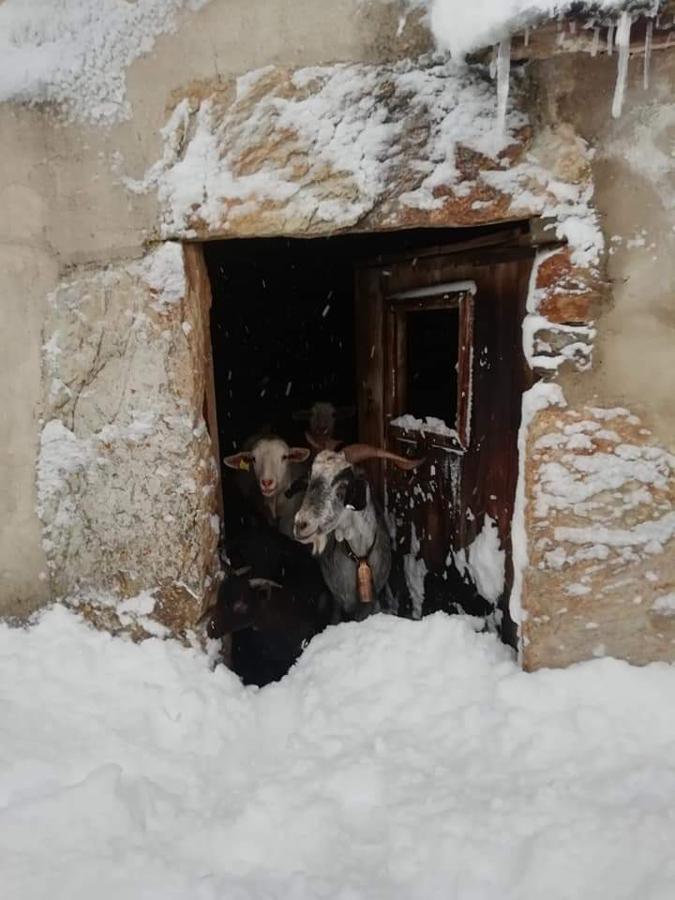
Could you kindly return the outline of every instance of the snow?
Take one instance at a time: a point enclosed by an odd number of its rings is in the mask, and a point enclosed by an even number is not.
[[[506,38],[500,41],[498,48],[496,66],[497,88],[497,128],[501,133],[505,128],[510,84],[510,65],[511,53],[510,38]]]
[[[199,10],[208,0],[102,0],[6,0],[0,6],[0,101],[10,100],[29,103],[55,102],[72,119],[108,124],[129,116],[131,111],[126,96],[126,71],[133,61],[152,50],[158,35],[177,30],[181,10]]]
[[[390,425],[398,427],[408,431],[418,432],[423,434],[428,433],[457,438],[457,431],[446,424],[443,420],[433,417],[418,418],[410,414],[404,414],[391,420]]]
[[[62,492],[69,476],[74,475],[85,470],[95,456],[91,443],[80,439],[58,419],[52,419],[45,424],[41,433],[37,477],[38,501],[37,505],[38,513],[42,515],[48,503]],[[67,501],[61,508],[60,515],[69,516],[69,505]]]
[[[540,381],[524,392],[522,400],[521,419],[518,435],[518,475],[511,530],[513,570],[513,585],[509,601],[509,612],[514,623],[519,624],[523,621],[522,598],[523,577],[528,565],[527,533],[525,519],[526,500],[525,489],[525,462],[527,455],[527,443],[528,431],[531,421],[538,412],[552,405],[565,406],[566,402],[559,384]]]
[[[530,313],[523,320],[522,333],[524,355],[531,369],[557,370],[562,363],[569,361],[574,363],[579,371],[583,371],[590,367],[594,339],[597,331],[590,325],[569,325],[552,322],[545,317]],[[539,340],[536,335],[543,331],[553,332],[559,340],[564,334],[570,337],[560,348],[558,353],[552,353],[549,345]]]
[[[606,546],[621,547],[631,547],[644,546],[647,552],[657,553],[662,552],[663,547],[675,534],[675,511],[662,516],[657,519],[639,523],[631,528],[615,528],[603,527],[596,524],[588,527],[559,527],[554,530],[555,539],[559,541],[567,541],[574,544],[583,544],[594,543]]]
[[[579,435],[570,433],[567,426],[561,436],[563,450],[582,450],[579,454],[565,453],[559,460],[545,463],[541,466],[535,512],[536,517],[547,519],[553,510],[569,508],[579,515],[585,515],[591,508],[588,502],[608,491],[616,491],[628,485],[643,485],[666,489],[674,465],[667,452],[661,452],[651,447],[634,447],[618,444],[609,452],[603,452],[591,440],[587,445],[578,441]],[[634,498],[638,503],[642,498],[642,493],[638,492]]]
[[[410,594],[412,605],[412,619],[421,619],[423,612],[423,607],[425,595],[425,578],[428,571],[426,563],[420,554],[421,546],[416,531],[415,523],[411,523],[410,552],[404,556],[403,564],[405,581]]]
[[[489,601],[495,603],[503,593],[505,574],[505,550],[500,547],[500,540],[497,524],[490,516],[486,515],[482,529],[467,550],[467,569],[480,595]]]
[[[168,306],[174,305],[183,299],[186,295],[187,287],[182,247],[180,243],[169,241],[159,245],[154,251],[147,254],[140,263],[130,266],[131,274],[138,274],[152,291],[156,298],[152,305],[157,312],[166,312]]]
[[[500,546],[500,540],[497,523],[487,514],[480,532],[469,546],[458,551],[452,551],[450,555],[460,576],[468,575],[482,597],[494,604],[501,596],[504,590],[506,553]]]
[[[657,597],[652,604],[652,609],[656,612],[667,616],[671,616],[675,615],[675,592],[670,592],[670,593]]]
[[[616,118],[620,117],[622,111],[625,93],[630,50],[631,15],[625,11],[620,16],[616,34],[616,43],[618,50],[618,63],[616,83],[612,106],[612,116]]]
[[[342,64],[297,69],[292,75],[280,70],[265,69],[239,79],[236,100],[225,109],[209,98],[192,113],[186,100],[178,105],[162,130],[163,154],[139,179],[121,178],[126,187],[139,193],[156,189],[163,212],[163,234],[168,237],[192,236],[191,223],[198,219],[210,227],[222,229],[229,217],[243,216],[263,204],[284,208],[289,219],[331,223],[334,228],[351,226],[391,194],[391,183],[403,182],[399,202],[413,209],[438,209],[445,202],[436,192],[439,187],[453,186],[459,191],[467,188],[456,159],[460,147],[475,151],[501,167],[500,155],[517,137],[517,131],[526,123],[525,116],[509,107],[505,130],[498,133],[492,87],[481,74],[461,64],[427,57],[384,65]],[[328,171],[341,183],[328,197],[324,188]],[[308,159],[308,171],[298,174],[296,153]],[[249,160],[252,147],[258,148],[261,157],[253,166]],[[426,139],[419,145],[420,127]],[[392,117],[392,105],[401,111]],[[411,129],[417,137],[411,146]]]
[[[649,79],[651,63],[653,39],[653,29],[654,25],[653,20],[650,19],[647,23],[646,28],[643,67],[643,89],[646,91],[649,87]]]
[[[423,6],[428,9],[430,25],[439,47],[449,51],[453,57],[460,58],[474,51],[498,43],[542,19],[553,17],[570,10],[579,4],[573,0],[476,0],[470,5],[458,0],[408,0],[414,6]],[[596,11],[612,12],[624,5],[623,0],[595,0],[590,6]]]
[[[285,680],[262,690],[245,688],[223,666],[211,671],[205,654],[151,638],[140,646],[90,629],[58,606],[27,630],[0,625],[0,695],[3,711],[0,781],[0,845],[4,896],[26,900],[155,900],[258,900],[262,898],[404,900],[450,898],[461,900],[570,900],[611,897],[615,900],[668,900],[675,890],[674,822],[675,669],[661,663],[637,669],[613,659],[598,659],[564,670],[524,674],[493,635],[475,633],[470,620],[436,614],[417,623],[385,616],[331,628],[314,641]]]

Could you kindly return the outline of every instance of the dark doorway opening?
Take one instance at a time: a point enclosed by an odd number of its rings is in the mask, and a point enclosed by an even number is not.
[[[365,440],[401,452],[411,436],[389,425],[403,412],[417,418],[442,419],[450,430],[414,438],[429,460],[428,473],[417,473],[428,490],[430,474],[445,485],[424,515],[405,511],[427,564],[425,614],[437,609],[485,615],[491,607],[453,564],[453,553],[472,542],[486,515],[498,522],[503,545],[509,550],[520,395],[526,384],[519,337],[532,250],[528,223],[508,223],[490,228],[416,230],[307,239],[267,238],[237,239],[208,243],[203,247],[212,290],[211,329],[220,457],[240,450],[248,437],[265,430],[280,435],[291,445],[305,445],[304,426],[293,414],[319,400],[357,409],[359,414],[339,422],[337,437],[346,442]],[[232,537],[242,525],[235,477],[221,462],[225,533]],[[410,552],[410,540],[399,550],[397,585],[399,614],[412,614],[414,605],[407,593],[403,554]],[[393,480],[389,492],[408,510],[411,485]],[[382,503],[387,495],[381,469],[371,468],[374,486]],[[436,520],[453,516],[462,526],[442,527]],[[442,559],[432,545],[431,532],[441,536]],[[473,399],[466,393],[472,377],[475,390]],[[459,484],[456,463],[463,453]],[[472,333],[475,298],[477,332]],[[470,419],[477,421],[469,443]]]

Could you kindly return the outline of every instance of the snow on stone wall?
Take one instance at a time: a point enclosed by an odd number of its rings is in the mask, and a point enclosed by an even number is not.
[[[649,430],[626,409],[586,406],[579,409],[546,409],[530,425],[527,451],[530,461],[525,479],[529,501],[525,512],[529,561],[525,576],[524,660],[528,666],[562,664],[600,654],[616,655],[638,663],[660,658],[672,659],[675,654],[675,623],[664,617],[657,601],[675,588],[675,456],[655,443]]]
[[[111,590],[124,598],[157,588],[160,613],[163,598],[183,596],[187,621],[198,609],[213,565],[218,529],[211,444],[202,415],[204,388],[202,359],[203,322],[198,304],[186,291],[180,245],[159,247],[141,262],[112,265],[104,269],[74,271],[51,296],[45,330],[44,365],[45,396],[38,473],[38,511],[44,527],[44,544],[50,566],[54,594],[62,596]],[[173,602],[173,614],[180,612],[181,604]],[[154,277],[161,271],[163,285]]]
[[[325,234],[348,228],[371,229],[478,224],[533,215],[553,217],[559,236],[569,241],[572,267],[597,268],[604,243],[593,208],[587,147],[567,129],[543,133],[533,142],[527,118],[519,108],[518,91],[509,103],[504,129],[498,128],[495,88],[484,69],[426,57],[385,65],[342,64],[289,71],[271,66],[240,78],[230,91],[216,84],[211,94],[202,84],[199,94],[179,101],[163,129],[164,148],[161,157],[140,177],[119,166],[119,177],[130,191],[156,191],[161,210],[163,235],[170,238],[284,234]]]
[[[486,207],[478,217],[487,220],[504,198],[501,192],[485,184],[473,198],[475,174],[480,168],[497,168],[509,147],[518,146],[526,119],[513,109],[503,135],[495,129],[493,86],[488,79],[462,65],[426,60],[375,66],[357,64],[315,67],[293,71],[268,67],[240,78],[232,94],[218,90],[205,99],[187,98],[177,105],[163,132],[165,143],[163,157],[139,180],[126,179],[127,186],[138,191],[156,188],[163,209],[165,237],[211,233],[317,233],[356,225],[375,209],[383,225],[394,213],[405,220],[405,210],[426,210],[428,214],[443,212],[453,193],[464,208],[479,200]]]

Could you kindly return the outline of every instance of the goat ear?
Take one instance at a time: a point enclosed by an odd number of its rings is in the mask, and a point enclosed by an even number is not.
[[[366,508],[368,497],[368,486],[365,478],[356,476],[347,484],[344,499],[344,506],[359,512]]]
[[[253,454],[249,452],[240,452],[224,458],[224,463],[230,468],[238,470],[244,470],[248,471],[254,459]]]
[[[286,459],[292,462],[301,463],[306,461],[310,455],[311,451],[309,448],[294,447],[289,449],[288,453],[286,455]]]

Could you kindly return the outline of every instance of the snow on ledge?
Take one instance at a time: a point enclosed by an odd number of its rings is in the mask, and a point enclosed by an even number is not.
[[[483,161],[480,174],[489,171],[491,182],[482,184],[482,192],[494,205],[497,193],[522,194],[518,174],[509,179],[512,159],[504,154],[508,147],[520,145],[527,118],[511,104],[503,131],[497,130],[494,88],[483,72],[462,64],[428,56],[381,65],[339,64],[293,70],[266,67],[239,78],[235,100],[224,107],[215,95],[202,101],[197,110],[192,110],[186,98],[177,105],[162,131],[163,155],[138,179],[121,174],[121,182],[131,191],[141,193],[156,189],[162,209],[164,238],[238,232],[249,223],[249,233],[280,230],[302,232],[351,227],[380,206],[387,222],[428,220],[454,204],[463,210],[480,179],[464,168],[463,157],[467,150]],[[501,171],[502,185],[491,185]],[[325,188],[330,173],[330,192]]]
[[[433,417],[417,418],[411,414],[404,414],[390,421],[390,425],[401,428],[407,431],[417,432],[423,435],[426,433],[435,434],[455,438],[459,438],[456,429],[450,427],[443,420]]]
[[[454,58],[461,58],[472,52],[500,42],[515,32],[534,24],[539,20],[556,17],[579,6],[578,0],[476,0],[468,4],[460,0],[407,0],[412,7],[422,7],[427,8],[430,26],[439,47],[450,52]],[[587,6],[595,11],[610,13],[626,6],[626,0],[594,0]]]

